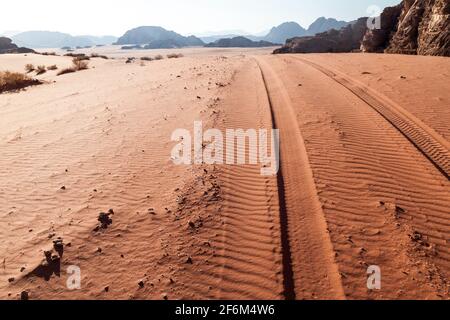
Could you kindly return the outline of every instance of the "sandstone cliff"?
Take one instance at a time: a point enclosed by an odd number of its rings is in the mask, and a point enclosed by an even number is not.
[[[35,51],[34,50],[26,48],[21,47],[21,48],[14,44],[11,39],[4,37],[0,37],[0,54],[13,53],[32,53]]]
[[[302,53],[325,52],[350,52],[359,48],[364,52],[379,52],[408,54],[450,56],[450,0],[404,0],[399,5],[386,8],[381,15],[381,21],[380,28],[372,30],[367,27],[366,18],[361,18],[354,24],[339,31],[334,30],[311,37],[294,38],[289,40],[283,48],[277,50],[273,53]]]
[[[381,29],[375,30],[368,30],[363,39],[361,49],[366,52],[381,52],[407,54],[450,56],[450,0],[405,0],[397,6],[386,8],[381,16]]]
[[[367,29],[367,18],[360,18],[354,23],[348,25],[340,30],[332,30],[309,37],[299,37],[288,39],[285,46],[274,51],[275,54],[284,53],[315,53],[338,52],[349,52],[360,49],[361,41]]]

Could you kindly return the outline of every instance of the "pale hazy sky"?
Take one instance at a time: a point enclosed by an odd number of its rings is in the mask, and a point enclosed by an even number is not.
[[[370,6],[375,5],[381,8],[391,5],[398,4],[401,0],[125,0],[78,0],[74,1],[56,0],[15,0],[1,2],[1,8],[0,33],[7,31],[23,31],[34,30],[57,31],[80,35],[86,34],[97,35],[112,35],[121,36],[126,30],[143,25],[158,25],[182,34],[201,33],[208,31],[241,30],[251,33],[258,33],[286,21],[295,21],[306,27],[317,18],[321,16],[332,17],[342,20],[353,20],[359,17],[368,15],[367,10]]]

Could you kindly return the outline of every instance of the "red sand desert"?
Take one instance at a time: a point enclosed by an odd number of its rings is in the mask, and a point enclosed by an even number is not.
[[[106,46],[103,53],[114,59],[91,58],[88,70],[57,76],[58,69],[36,77],[45,83],[0,95],[0,299],[18,299],[24,291],[33,299],[449,299],[450,241],[450,59],[441,57],[371,54],[270,55],[271,49],[181,49],[184,57],[157,61],[125,63],[127,57]],[[276,128],[280,130],[280,170],[277,176],[261,176],[259,165],[175,165],[171,159],[171,133],[178,128],[192,129],[194,121],[201,120],[206,128]],[[15,54],[0,56],[0,70],[23,72],[25,64],[71,66],[71,57]],[[380,266],[382,289],[369,290],[367,284],[369,266]],[[69,266],[78,266],[81,271],[81,289],[67,289]],[[63,249],[56,266],[48,263],[44,251]],[[99,229],[99,213],[110,210],[112,222]]]

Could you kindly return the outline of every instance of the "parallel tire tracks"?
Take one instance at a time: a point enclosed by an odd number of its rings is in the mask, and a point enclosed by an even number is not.
[[[432,129],[398,105],[362,84],[342,74],[337,71],[333,71],[323,66],[306,59],[296,57],[296,59],[301,61],[311,66],[332,79],[347,89],[371,107],[392,125],[414,145],[449,181],[450,179],[450,148],[449,143]]]
[[[278,182],[280,206],[280,218],[283,250],[284,286],[286,298],[307,299],[345,299],[345,296],[338,268],[334,260],[334,252],[327,229],[327,224],[321,207],[305,147],[290,98],[281,81],[272,69],[264,60],[256,57],[266,90],[274,127],[280,129],[280,171],[278,175]]]

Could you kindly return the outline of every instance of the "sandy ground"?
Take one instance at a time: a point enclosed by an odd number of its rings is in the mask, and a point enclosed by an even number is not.
[[[0,95],[0,299],[16,299],[26,290],[31,299],[439,299],[449,299],[450,241],[449,125],[450,85],[449,78],[450,62],[447,58],[388,55],[341,54],[272,56],[269,49],[182,49],[183,58],[125,64],[125,58],[172,53],[168,50],[123,52],[111,47],[89,49],[115,59],[90,59],[90,69],[57,77],[55,70],[38,77],[46,84]],[[206,128],[280,128],[281,169],[277,177],[261,177],[259,165],[217,165],[175,166],[170,157],[172,132],[180,127],[192,131],[195,120],[202,120]],[[72,60],[67,57],[34,55],[0,55],[0,70],[24,71],[24,64],[68,66]],[[382,290],[367,289],[367,268],[373,265],[382,268]],[[44,254],[60,236],[64,242],[63,250],[57,263],[46,264]],[[70,265],[81,268],[81,290],[69,290],[66,284]],[[99,213],[113,209],[112,224],[97,231]]]

